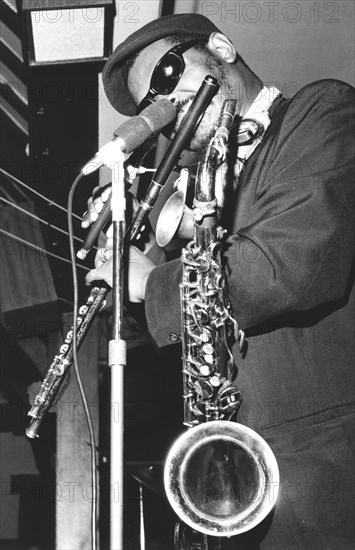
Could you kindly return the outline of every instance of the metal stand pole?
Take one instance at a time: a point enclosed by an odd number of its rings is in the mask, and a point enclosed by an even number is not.
[[[106,153],[110,162],[103,162],[112,169],[112,200],[111,198],[114,243],[113,248],[113,318],[112,339],[109,343],[109,364],[111,368],[111,498],[110,528],[111,550],[123,550],[123,444],[124,420],[123,371],[126,364],[126,343],[122,340],[123,298],[124,277],[123,272],[123,255],[125,236],[125,196],[124,173],[124,155],[119,147],[114,147],[115,154],[119,156],[119,160],[112,163],[109,156],[110,152]],[[148,190],[145,200],[141,202],[140,206],[126,235],[126,241],[134,240],[143,222],[153,206],[162,187],[166,182],[187,141],[191,138],[203,113],[218,90],[219,86],[217,79],[208,74],[204,79],[188,112],[185,116],[175,137],[168,149],[166,156],[158,168]]]
[[[112,168],[112,197],[111,201],[112,209],[113,233],[113,315],[112,338],[109,344],[108,357],[111,370],[111,430],[110,453],[110,550],[123,550],[123,496],[124,462],[123,450],[124,442],[124,393],[123,389],[124,369],[126,362],[126,343],[122,338],[124,273],[123,264],[123,257],[125,226],[125,199],[124,176],[124,156],[121,152],[122,157]]]

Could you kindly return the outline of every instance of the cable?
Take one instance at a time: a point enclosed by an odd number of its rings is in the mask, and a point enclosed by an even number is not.
[[[12,196],[11,198],[11,195],[7,190],[3,188],[2,191],[3,194],[7,197],[8,197],[9,200],[14,200]],[[28,197],[26,197],[26,200],[28,200]],[[21,190],[21,194],[23,193],[21,189],[20,192]]]
[[[51,205],[55,206],[61,210],[67,213],[67,209],[58,204],[54,201],[43,195],[34,189],[29,186],[25,183],[14,176],[2,168],[0,166],[0,172],[11,178],[16,182],[21,185],[47,202]],[[81,217],[73,213],[72,216],[76,218],[81,221]]]
[[[50,256],[65,262],[71,264],[71,261],[56,254],[46,250],[15,235],[1,228],[0,227],[0,232],[14,240],[16,240],[27,246],[28,246],[37,250],[45,255]],[[85,266],[80,265],[78,267],[87,271],[91,271],[90,270],[89,268]]]
[[[73,217],[78,218],[81,222],[81,218],[72,212],[73,195],[78,184],[82,177],[81,173],[75,180],[70,190],[68,197],[68,208],[66,209],[60,205],[49,199],[0,167],[2,173],[52,205],[67,213],[69,234],[65,232],[69,237],[71,261],[61,257],[10,233],[0,228],[0,232],[15,240],[16,240],[49,256],[51,256],[72,264],[74,294],[73,317],[73,360],[75,372],[88,426],[90,440],[91,456],[91,467],[92,491],[91,514],[92,540],[92,550],[97,550],[97,478],[96,449],[95,436],[90,412],[87,399],[81,378],[78,364],[77,349],[77,325],[76,320],[78,316],[78,285],[74,244]],[[89,268],[79,265],[80,268],[89,271]],[[22,210],[31,216],[29,212],[18,207],[21,211]],[[43,220],[37,219],[43,223],[48,223]],[[64,232],[59,228],[52,226],[58,230]],[[14,204],[9,203],[10,205],[15,206]]]
[[[42,219],[33,213],[8,200],[3,198],[4,197],[0,197],[0,200],[9,205],[22,212],[40,222],[58,231],[67,236],[70,235],[66,231],[53,224]],[[73,238],[82,243],[84,241],[83,240],[75,236]]]
[[[77,324],[76,320],[78,316],[78,283],[76,265],[76,259],[74,245],[73,217],[72,212],[73,197],[77,186],[82,178],[82,174],[78,174],[71,188],[68,197],[67,208],[69,239],[73,278],[74,297],[73,318],[73,335],[72,339],[73,347],[73,362],[78,384],[87,422],[90,440],[91,456],[91,465],[92,493],[91,512],[92,546],[92,550],[97,550],[97,478],[96,449],[95,436],[90,412],[84,387],[81,378],[79,370],[77,352]]]

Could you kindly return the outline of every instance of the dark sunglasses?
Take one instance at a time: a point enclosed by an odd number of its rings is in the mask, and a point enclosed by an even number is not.
[[[175,46],[165,53],[163,57],[157,63],[152,74],[149,90],[147,94],[142,100],[138,106],[137,113],[138,114],[144,109],[155,101],[156,95],[166,95],[170,93],[174,90],[182,75],[185,69],[185,62],[182,55],[185,52],[197,43],[202,43],[202,39],[195,39]]]

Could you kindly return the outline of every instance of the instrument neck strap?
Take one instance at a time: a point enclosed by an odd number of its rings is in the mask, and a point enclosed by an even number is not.
[[[281,96],[281,92],[274,86],[264,86],[240,122],[237,139],[238,143],[238,152],[237,161],[235,167],[235,176],[239,177],[245,163],[260,143],[270,123],[269,109],[277,97]]]

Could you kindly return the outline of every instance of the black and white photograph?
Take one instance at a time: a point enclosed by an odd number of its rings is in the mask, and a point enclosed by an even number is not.
[[[352,550],[355,545],[355,290],[355,3],[351,0],[0,0],[0,537],[1,550]]]

